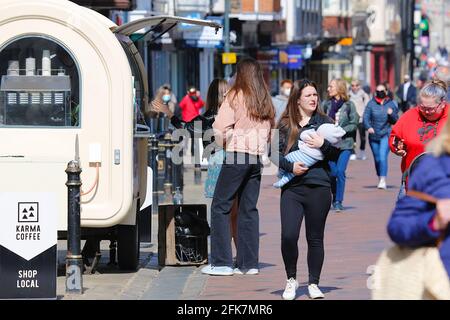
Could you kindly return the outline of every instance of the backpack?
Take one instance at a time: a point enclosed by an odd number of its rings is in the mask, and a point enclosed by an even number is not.
[[[420,162],[424,157],[426,155],[431,153],[429,152],[423,152],[415,157],[408,168],[405,171],[402,175],[401,184],[398,196],[398,199],[403,198],[406,194],[406,182],[408,178]]]

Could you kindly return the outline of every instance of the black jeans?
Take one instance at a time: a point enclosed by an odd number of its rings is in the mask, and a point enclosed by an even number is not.
[[[363,123],[359,123],[358,125],[358,129],[360,140],[360,150],[363,151],[365,150],[366,142],[366,130]]]
[[[217,266],[226,266],[233,267],[231,242],[230,223],[230,219],[229,215],[235,198],[237,193],[239,203],[237,239],[237,267],[245,269],[258,268],[259,260],[259,215],[256,207],[260,191],[261,173],[261,164],[260,160],[257,156],[241,153],[227,153],[216,185],[211,208],[211,264]]]
[[[325,224],[326,220],[331,204],[331,187],[307,185],[299,185],[297,186],[292,186],[282,190],[280,206],[281,222],[281,249],[286,272],[288,278],[296,278],[297,263],[298,257],[298,241],[303,217],[305,217],[306,236],[308,245],[307,259],[309,274],[309,284],[318,284],[319,282],[324,259],[324,247],[323,243]]]

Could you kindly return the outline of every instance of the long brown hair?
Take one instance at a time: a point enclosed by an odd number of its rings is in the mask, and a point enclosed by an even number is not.
[[[289,134],[288,143],[285,152],[287,154],[291,148],[298,140],[300,131],[299,124],[302,120],[302,116],[300,111],[298,102],[301,97],[303,90],[307,87],[313,87],[317,92],[318,90],[317,85],[313,81],[306,79],[302,79],[294,82],[291,93],[288,100],[287,106],[279,121],[278,125],[278,129],[287,129],[291,132]],[[318,104],[314,114],[318,113],[322,115],[325,115],[320,106],[320,102],[318,97]]]
[[[248,115],[252,120],[260,122],[265,121],[270,121],[272,128],[274,124],[275,111],[269,91],[264,80],[262,68],[258,62],[251,58],[243,58],[237,65],[236,79],[230,91],[231,103],[241,91],[243,94]]]
[[[224,99],[224,95],[225,95],[228,89],[228,84],[226,80],[218,78],[215,78],[211,83],[208,89],[206,103],[206,110],[210,110],[213,114],[217,114],[218,110],[222,103]]]

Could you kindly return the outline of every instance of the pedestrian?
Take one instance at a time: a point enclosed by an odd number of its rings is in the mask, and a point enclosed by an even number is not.
[[[411,82],[409,75],[404,75],[404,83],[400,85],[396,93],[399,103],[400,110],[404,113],[412,107],[416,105],[416,98],[417,92],[416,88]]]
[[[274,126],[275,113],[270,94],[264,80],[263,71],[259,63],[251,58],[243,58],[237,65],[236,79],[220,108],[214,124],[216,142],[225,148],[225,159],[216,184],[211,209],[211,264],[202,268],[202,273],[213,275],[227,275],[240,274],[255,275],[259,273],[259,216],[257,207],[261,178],[261,157],[265,153],[271,130]],[[232,253],[230,239],[230,220],[228,216],[236,196],[239,202],[238,217],[238,239],[236,263],[236,267],[233,271]]]
[[[217,181],[220,172],[224,157],[224,150],[218,147],[214,142],[214,137],[210,135],[215,118],[228,90],[228,84],[226,80],[217,78],[212,81],[208,89],[206,103],[206,111],[201,115],[197,116],[189,122],[185,122],[178,118],[168,106],[156,100],[152,101],[153,111],[165,113],[170,120],[172,125],[177,129],[187,129],[192,137],[196,133],[201,133],[203,138],[204,157],[208,159],[207,177],[205,184],[204,194],[206,198],[212,199]],[[237,249],[237,198],[230,213],[232,239]]]
[[[349,98],[354,104],[356,108],[359,117],[358,130],[360,140],[359,151],[359,155],[355,158],[362,160],[366,160],[367,158],[365,153],[366,139],[366,130],[363,123],[363,114],[367,104],[370,100],[369,96],[361,87],[360,81],[355,79],[351,83],[351,89],[349,92]]]
[[[393,127],[389,139],[389,146],[391,151],[402,158],[401,165],[401,170],[402,174],[409,168],[412,160],[425,151],[425,147],[442,129],[447,119],[448,113],[448,103],[445,98],[447,93],[447,85],[443,81],[437,80],[432,80],[427,82],[419,92],[419,106],[409,109],[405,114],[404,113]],[[400,190],[400,194],[403,194],[405,190]]]
[[[391,132],[391,126],[397,122],[398,118],[398,109],[396,103],[388,97],[386,87],[380,83],[376,88],[375,96],[373,98],[368,104],[363,116],[364,125],[369,134],[369,144],[373,154],[378,181],[377,189],[387,189],[386,179],[388,171],[389,140],[389,136]]]
[[[390,219],[388,225],[388,232],[392,241],[399,245],[413,248],[429,246],[436,243],[440,240],[439,255],[450,280],[450,234],[448,230],[450,219],[450,124],[447,118],[441,132],[426,148],[431,154],[425,155],[415,168],[410,177],[409,182],[410,190],[418,191],[429,195],[437,199],[437,203],[434,205],[414,197],[406,195],[398,201]],[[434,270],[427,269],[426,272],[431,275]],[[422,90],[427,91],[427,84]],[[421,96],[425,93],[421,91]]]
[[[271,159],[278,167],[286,172],[292,173],[296,176],[282,187],[280,202],[281,228],[281,250],[287,278],[285,289],[282,295],[282,299],[289,300],[295,299],[298,286],[297,268],[298,252],[298,241],[303,218],[305,218],[306,236],[308,247],[307,261],[309,273],[308,286],[308,291],[310,298],[324,298],[323,294],[318,286],[324,259],[324,247],[323,242],[325,225],[332,199],[329,161],[337,159],[340,150],[331,145],[331,143],[317,134],[311,134],[305,143],[312,148],[319,148],[324,158],[308,168],[301,162],[290,163],[285,156],[290,153],[298,150],[298,141],[302,132],[311,129],[316,129],[323,124],[335,122],[319,108],[319,97],[316,84],[308,79],[294,81],[293,88],[285,111],[278,125],[279,133],[278,150],[272,150]]]
[[[204,107],[204,102],[201,97],[199,92],[195,86],[190,86],[186,94],[183,98],[179,104],[180,110],[181,108],[182,120],[185,122],[189,122],[200,114],[200,110]],[[199,148],[195,147],[195,146],[198,141],[195,140],[194,136],[191,137],[190,149],[191,155],[193,155],[195,159],[199,159],[199,155],[193,153]]]
[[[390,88],[390,85],[389,81],[385,81],[381,84],[386,88],[386,93],[388,98],[392,100],[394,100],[394,94]]]
[[[289,79],[285,79],[281,81],[279,94],[272,98],[272,101],[275,108],[275,122],[278,123],[278,122],[281,117],[281,116],[286,108],[288,99],[292,88],[293,82]]]
[[[200,114],[200,109],[204,107],[204,103],[197,89],[192,85],[188,90],[186,95],[184,96],[179,105],[182,111],[182,120],[187,123]]]
[[[323,109],[325,113],[347,132],[342,140],[338,157],[336,161],[331,161],[330,164],[332,178],[333,204],[333,209],[338,212],[345,210],[342,203],[344,197],[346,177],[346,171],[349,159],[354,149],[356,132],[359,121],[359,117],[353,102],[349,100],[347,92],[347,85],[345,81],[341,79],[335,79],[330,82],[327,90],[329,98],[323,102]]]

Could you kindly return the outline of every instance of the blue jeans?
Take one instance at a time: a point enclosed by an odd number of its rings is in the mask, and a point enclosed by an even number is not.
[[[388,170],[388,163],[389,147],[388,142],[389,136],[387,135],[383,137],[379,141],[371,140],[369,138],[369,142],[374,158],[377,176],[381,176],[386,177]]]
[[[352,150],[341,150],[338,158],[337,162],[330,161],[329,164],[331,171],[331,176],[335,179],[332,179],[332,189],[334,198],[334,202],[338,201],[342,203],[345,189],[345,182],[346,178],[345,171],[346,171],[350,156],[351,156]]]

